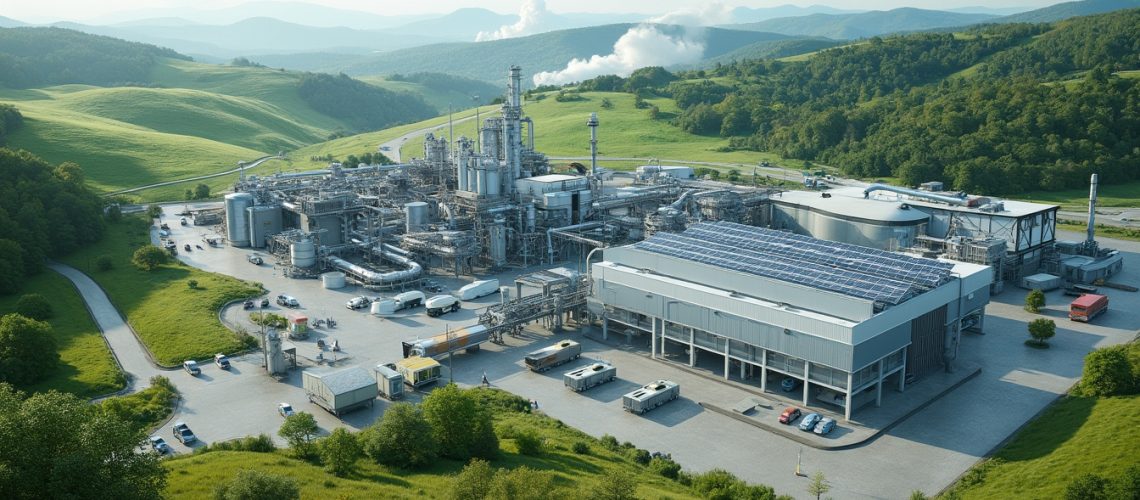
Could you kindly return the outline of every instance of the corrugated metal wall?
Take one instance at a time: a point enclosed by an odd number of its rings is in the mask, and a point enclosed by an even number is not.
[[[907,353],[907,374],[922,377],[943,367],[943,357],[945,342],[945,331],[947,319],[947,306],[943,306],[911,321],[911,343]]]

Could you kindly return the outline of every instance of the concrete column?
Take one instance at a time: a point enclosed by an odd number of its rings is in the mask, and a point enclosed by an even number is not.
[[[745,362],[741,362],[740,367],[740,377],[743,381],[745,378],[745,368],[746,364]]]
[[[767,367],[766,360],[767,350],[764,348],[761,352],[761,390],[766,392],[767,388]]]
[[[884,360],[880,359],[878,362],[878,378],[876,386],[876,407],[881,407],[882,391],[884,367]]]
[[[845,400],[845,421],[849,421],[851,416],[852,408],[852,393],[853,373],[848,372],[847,376],[847,380]]]
[[[724,377],[727,381],[729,378],[730,361],[729,354],[729,339],[725,337],[724,360]]]
[[[904,346],[903,351],[902,362],[902,366],[899,372],[899,381],[898,388],[899,392],[904,392],[905,390],[906,366],[907,350],[909,346]]]
[[[651,325],[651,358],[656,359],[656,345],[657,329],[658,321],[655,317],[650,317]]]
[[[810,362],[806,360],[804,362],[803,391],[802,398],[803,405],[806,406],[808,405],[809,397],[809,388],[810,384],[809,379]]]
[[[689,355],[690,353],[689,365],[691,368],[695,366],[696,351],[695,340],[695,330],[692,328],[688,328],[689,332]]]
[[[602,324],[602,334],[603,340],[608,340],[608,319],[604,313],[601,318]]]

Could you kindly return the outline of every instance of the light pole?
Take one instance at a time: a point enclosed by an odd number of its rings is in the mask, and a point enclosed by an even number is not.
[[[472,99],[475,104],[476,110],[476,119],[475,126],[476,144],[477,152],[481,152],[481,141],[480,110],[479,95],[473,95]]]

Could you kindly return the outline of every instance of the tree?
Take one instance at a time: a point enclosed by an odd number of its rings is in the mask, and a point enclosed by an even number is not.
[[[156,204],[152,204],[147,206],[146,212],[149,218],[156,218],[161,217],[163,212],[161,206]]]
[[[35,320],[42,321],[52,318],[54,314],[51,303],[42,295],[37,293],[24,294],[17,302],[15,307],[16,313]]]
[[[826,480],[824,475],[821,471],[817,471],[812,477],[808,485],[807,490],[808,493],[815,496],[817,500],[824,494],[830,491],[831,487]]]
[[[1135,389],[1134,375],[1127,355],[1126,346],[1113,346],[1094,350],[1086,355],[1080,384],[1082,392],[1088,396],[1109,396],[1129,394]]]
[[[194,199],[194,193],[191,189],[187,188],[184,192],[184,199],[189,201]]]
[[[23,283],[23,279],[25,274],[25,266],[23,258],[23,250],[18,242],[7,239],[0,239],[0,294],[14,293],[20,289]]]
[[[313,455],[313,445],[312,441],[317,435],[319,428],[313,415],[306,412],[298,412],[287,417],[278,431],[278,435],[286,439],[296,456],[300,458],[307,458]]]
[[[0,384],[0,498],[15,500],[57,498],[159,499],[166,484],[166,471],[160,464],[155,454],[137,452],[147,437],[144,431],[133,429],[131,424],[73,395],[51,391],[26,397],[6,384]]]
[[[231,481],[219,485],[214,492],[214,499],[219,500],[295,500],[300,499],[300,491],[298,486],[292,478],[250,469],[240,469]]]
[[[105,212],[106,217],[109,222],[118,223],[122,218],[122,211],[121,206],[117,203],[115,203],[109,206],[108,206]]]
[[[363,454],[360,443],[355,436],[344,428],[337,428],[326,438],[321,443],[320,455],[328,470],[338,477],[343,477],[354,470],[356,462]]]
[[[609,98],[603,98],[600,105],[603,109],[611,109],[615,106]]]
[[[421,406],[425,418],[432,428],[432,434],[439,446],[439,451],[442,456],[464,460],[472,456],[491,458],[498,452],[498,444],[489,412],[479,406],[473,397],[452,383],[444,387],[435,390],[424,399]]]
[[[601,475],[591,488],[587,497],[600,500],[631,500],[636,499],[637,482],[634,476],[612,468]]]
[[[1027,295],[1025,299],[1025,310],[1032,313],[1039,313],[1040,309],[1044,307],[1046,303],[1044,291],[1038,289],[1032,289]]]
[[[1114,483],[1113,488],[1114,498],[1130,500],[1140,500],[1140,464],[1133,464],[1127,468],[1124,472]]]
[[[1086,473],[1078,476],[1066,486],[1064,494],[1064,500],[1109,500],[1108,490],[1109,483],[1104,479],[1096,474]]]
[[[1033,342],[1042,346],[1047,346],[1047,340],[1051,338],[1055,335],[1056,325],[1053,320],[1044,318],[1040,318],[1032,320],[1028,325],[1028,330]]]
[[[28,318],[19,314],[8,314],[0,318],[0,382],[7,382],[18,385],[26,385],[39,381],[56,369],[59,358],[56,342],[51,331],[51,326],[47,323]]]
[[[113,267],[113,260],[111,256],[107,255],[101,255],[96,258],[94,262],[96,270],[103,272],[111,270]]]
[[[199,284],[197,280],[192,279],[187,281],[187,287],[193,290],[193,289],[197,289]]]
[[[135,251],[132,257],[132,263],[141,270],[150,271],[169,261],[170,256],[168,252],[157,246],[148,244],[141,247]]]
[[[427,465],[437,458],[437,445],[432,434],[432,427],[425,419],[421,410],[410,403],[397,403],[390,406],[384,413],[381,420],[370,426],[362,432],[360,438],[365,453],[379,463],[401,467],[413,467]]]
[[[555,491],[553,474],[547,471],[539,471],[525,466],[521,466],[511,470],[499,469],[494,475],[489,486],[487,498],[499,500],[545,500],[551,498],[561,498],[562,496]]]
[[[486,460],[473,459],[456,475],[452,478],[449,491],[449,498],[456,500],[480,500],[487,498],[495,472]]]

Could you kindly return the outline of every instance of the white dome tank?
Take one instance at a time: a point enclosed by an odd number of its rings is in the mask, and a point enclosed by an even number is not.
[[[315,244],[309,240],[303,240],[292,243],[290,247],[291,264],[295,267],[302,268],[310,268],[316,265],[316,251]]]

